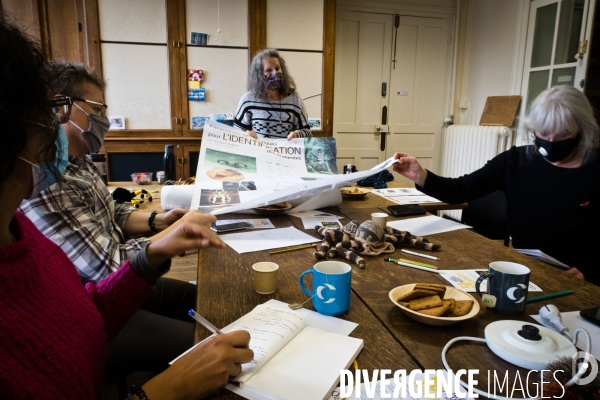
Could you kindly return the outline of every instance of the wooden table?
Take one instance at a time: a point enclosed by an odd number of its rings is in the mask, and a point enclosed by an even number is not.
[[[446,327],[437,327],[421,324],[408,318],[388,298],[389,291],[398,286],[411,283],[448,283],[437,274],[399,266],[383,261],[383,256],[365,258],[368,264],[364,270],[353,265],[351,308],[342,318],[359,323],[352,336],[364,339],[364,347],[357,360],[361,369],[390,369],[394,371],[400,369],[442,369],[441,350],[448,341],[458,336],[484,337],[484,328],[495,320],[514,319],[535,323],[529,315],[536,314],[541,303],[528,304],[523,314],[517,317],[506,317],[482,306],[478,315],[472,319]],[[273,298],[289,303],[302,302],[307,299],[297,284],[299,274],[315,265],[312,248],[270,255],[268,251],[239,254],[228,247],[226,250],[204,249],[200,251],[198,262],[198,300],[197,311],[218,327],[226,326],[252,310],[255,306]],[[575,294],[551,300],[563,312],[584,309],[599,305],[600,287],[576,279],[565,273],[468,230],[464,229],[430,236],[430,241],[443,245],[437,255],[441,260],[433,262],[441,270],[486,268],[491,261],[511,261],[527,265],[531,270],[531,280],[543,289],[543,294],[572,289]],[[519,369],[497,357],[482,343],[462,342],[453,346],[448,355],[448,362],[453,369],[479,369],[479,388],[485,390],[487,386],[487,370],[495,370],[503,374],[507,370],[513,375]],[[251,265],[259,261],[272,261],[280,265],[277,290],[272,295],[259,295],[253,288]],[[344,201],[341,207],[323,210],[345,217],[340,221],[345,224],[353,219],[361,222],[370,218],[372,212],[386,211],[385,204],[374,207],[371,202]],[[277,228],[292,226],[304,231],[301,220],[286,215],[268,217]],[[196,341],[206,338],[209,334],[203,327],[197,327]],[[214,398],[239,398],[232,393],[223,391]],[[237,213],[219,217],[226,219],[245,217]],[[400,258],[400,245],[390,257]],[[308,234],[318,237],[315,230],[307,230]],[[542,294],[536,291],[528,296],[532,297]],[[309,301],[305,308],[313,309]],[[520,370],[521,377],[528,371]]]

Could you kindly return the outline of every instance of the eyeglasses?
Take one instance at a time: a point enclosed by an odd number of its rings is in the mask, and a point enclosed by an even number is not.
[[[229,161],[225,160],[218,160],[217,163],[233,167],[234,168],[248,168],[246,164],[242,163],[230,163]]]
[[[75,101],[81,101],[91,105],[91,106],[95,113],[103,117],[106,116],[106,111],[108,107],[106,104],[85,99],[74,97],[71,98]]]
[[[70,117],[71,107],[73,103],[73,99],[70,97],[58,97],[48,101],[48,103],[54,113],[57,117],[59,123],[63,124],[68,121]]]
[[[74,101],[81,101],[90,104],[95,114],[97,114],[104,117],[106,115],[107,105],[103,103],[93,101],[75,97],[63,96],[65,97],[58,97],[48,101],[48,103],[52,110],[56,115],[60,123],[63,124],[69,120],[72,107]]]

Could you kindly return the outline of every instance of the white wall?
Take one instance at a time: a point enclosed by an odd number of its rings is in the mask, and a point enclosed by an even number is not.
[[[468,101],[468,108],[455,117],[455,123],[478,125],[486,100],[488,96],[512,95],[519,95],[522,71],[522,61],[524,54],[524,43],[525,27],[523,27],[523,18],[528,9],[527,2],[520,0],[470,0],[468,4],[469,10],[466,43],[466,56],[463,73],[462,88],[455,89],[462,92],[461,100]]]

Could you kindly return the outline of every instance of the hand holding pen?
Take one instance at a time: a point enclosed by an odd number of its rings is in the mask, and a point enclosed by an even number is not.
[[[254,357],[254,352],[249,348],[250,334],[246,331],[240,330],[227,333],[223,333],[200,315],[191,310],[194,314],[193,318],[200,322],[216,335],[201,342],[163,372],[146,383],[143,387],[149,399],[172,398],[175,393],[175,398],[203,398],[219,391],[229,382],[230,378],[239,375],[242,370],[241,365],[250,362]]]

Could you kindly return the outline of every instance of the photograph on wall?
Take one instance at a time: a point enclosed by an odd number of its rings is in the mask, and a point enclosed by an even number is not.
[[[122,130],[126,129],[125,124],[125,118],[121,116],[109,116],[108,119],[110,124],[110,128],[108,129],[118,130]]]
[[[309,173],[326,174],[338,174],[336,162],[336,144],[335,140],[315,140],[315,138],[305,138],[304,148],[305,156],[305,162],[306,168]]]
[[[238,192],[236,189],[228,189],[216,190],[202,189],[201,192],[200,202],[200,206],[208,206],[212,207],[219,206],[227,206],[240,203],[240,200]]]
[[[322,129],[321,128],[321,118],[309,118],[308,121],[308,123],[311,129],[318,130]]]
[[[195,89],[188,88],[188,99],[191,101],[205,101],[205,88]]]
[[[201,116],[192,116],[192,128],[190,129],[198,130],[203,129],[206,121],[209,117]]]
[[[188,80],[191,81],[202,81],[204,77],[204,71],[200,69],[188,69]]]
[[[196,32],[191,32],[191,39],[190,43],[193,45],[207,45],[208,39],[208,34],[204,33]]]
[[[225,167],[244,172],[255,173],[257,172],[256,163],[256,158],[248,156],[235,154],[212,149],[206,149],[204,165],[212,167]]]

